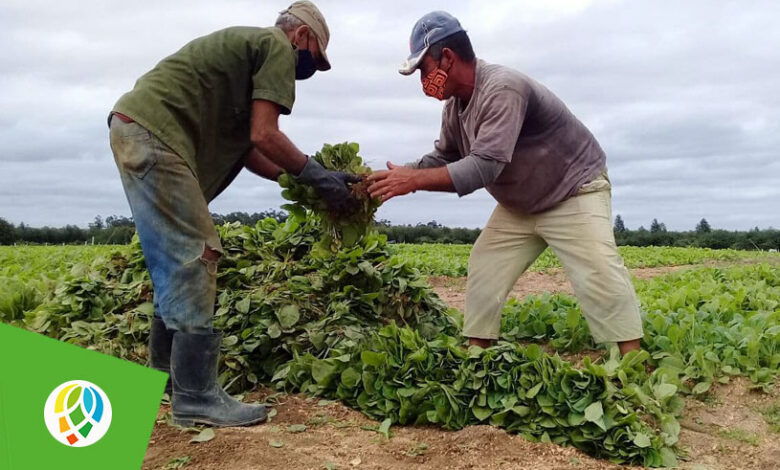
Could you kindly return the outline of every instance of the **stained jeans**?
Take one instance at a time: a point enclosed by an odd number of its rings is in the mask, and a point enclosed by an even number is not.
[[[222,250],[219,238],[197,179],[185,161],[150,132],[135,122],[126,123],[114,115],[110,120],[110,143],[134,220],[154,289],[155,315],[162,318],[168,329],[202,334],[211,332],[216,292],[217,259]],[[209,251],[215,255],[212,260],[205,254]]]

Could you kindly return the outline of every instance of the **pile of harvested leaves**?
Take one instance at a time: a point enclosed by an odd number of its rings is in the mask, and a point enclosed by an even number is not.
[[[284,389],[338,399],[376,419],[405,424],[436,424],[452,430],[474,423],[489,423],[532,439],[572,445],[609,460],[657,466],[676,462],[672,449],[680,429],[674,416],[682,410],[682,400],[664,375],[647,375],[648,352],[632,353],[621,360],[613,355],[601,365],[588,362],[580,369],[533,344],[526,346],[506,341],[488,349],[466,349],[459,333],[459,314],[447,308],[416,269],[389,254],[386,239],[365,223],[376,208],[374,200],[364,200],[363,212],[353,219],[334,219],[289,180],[287,198],[300,202],[288,206],[291,215],[283,224],[269,218],[252,227],[230,224],[219,227],[225,254],[220,267],[214,325],[224,332],[220,381],[231,392],[247,390],[262,382]],[[146,344],[153,308],[151,286],[138,242],[127,255],[116,254],[109,260],[98,260],[91,266],[77,266],[51,297],[17,324],[53,337],[141,363],[146,362]],[[548,332],[559,335],[558,346],[573,349],[587,342],[587,336],[563,337],[583,324],[581,317],[569,311],[533,321],[536,342]],[[327,167],[364,174],[355,144],[328,146],[317,156]],[[507,339],[529,338],[525,322],[510,315],[528,315],[527,309],[511,307],[502,332]]]

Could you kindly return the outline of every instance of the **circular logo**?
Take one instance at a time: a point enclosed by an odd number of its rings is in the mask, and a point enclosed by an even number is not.
[[[64,383],[54,389],[47,399],[44,410],[44,420],[49,431],[56,440],[70,447],[83,447],[91,445],[100,440],[106,433],[111,423],[112,415],[112,408],[107,396],[101,388],[90,382],[81,380],[73,380]]]

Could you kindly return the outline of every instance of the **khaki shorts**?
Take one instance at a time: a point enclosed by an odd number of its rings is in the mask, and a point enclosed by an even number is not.
[[[507,295],[520,276],[548,245],[559,258],[576,294],[594,339],[597,343],[627,341],[641,338],[643,334],[639,303],[628,272],[616,247],[611,220],[611,192],[608,188],[594,191],[583,191],[545,212],[531,215],[518,215],[498,205],[477,240],[470,255],[466,296],[466,303],[463,335],[473,338],[498,339],[501,316]]]

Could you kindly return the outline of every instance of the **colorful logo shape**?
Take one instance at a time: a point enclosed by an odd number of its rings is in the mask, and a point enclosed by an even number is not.
[[[106,433],[111,423],[112,415],[112,410],[110,402],[106,394],[101,388],[90,382],[81,380],[73,380],[64,383],[54,389],[47,399],[44,410],[44,419],[49,432],[56,440],[69,447],[85,447],[93,444],[100,440]]]

